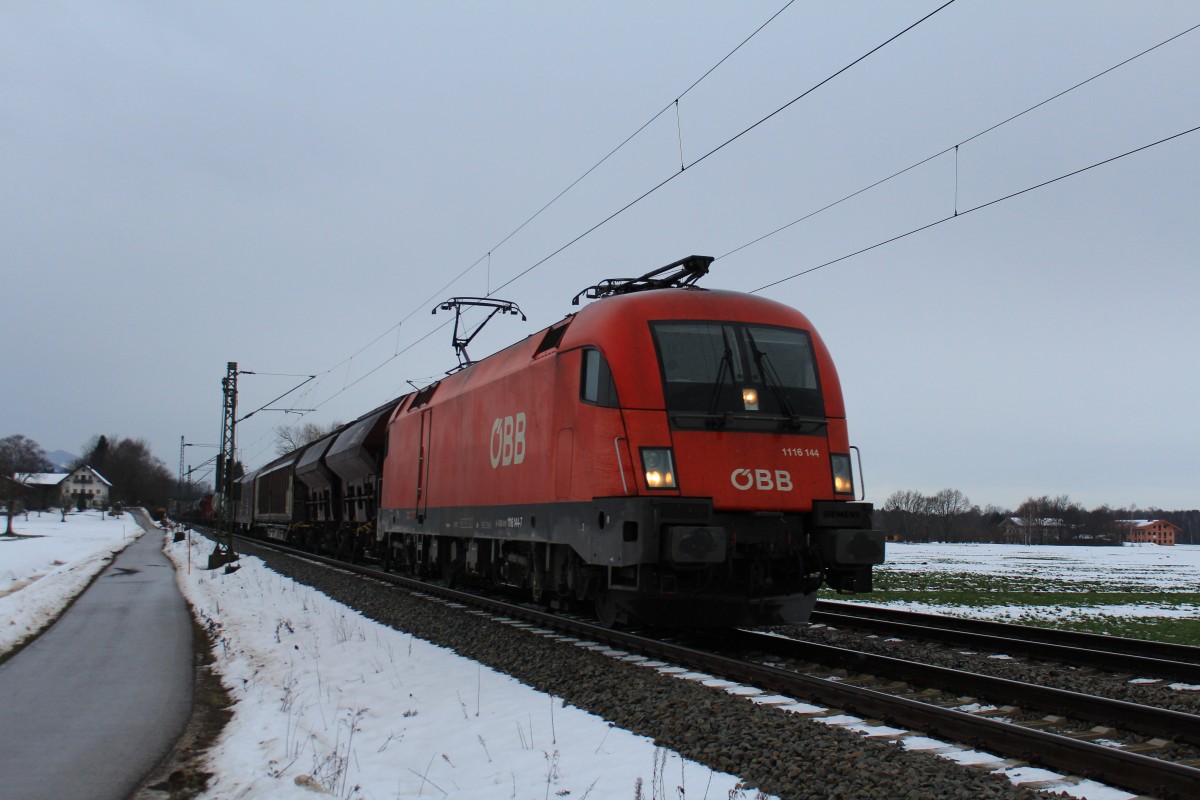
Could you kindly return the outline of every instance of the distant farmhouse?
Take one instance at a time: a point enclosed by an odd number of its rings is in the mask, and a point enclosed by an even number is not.
[[[79,505],[80,501],[87,507],[96,508],[104,508],[109,506],[111,483],[90,466],[84,466],[68,473],[27,473],[19,476],[19,481],[27,486],[26,499],[27,507],[33,509],[46,509],[60,506],[64,503]]]
[[[1149,543],[1170,546],[1175,545],[1176,535],[1182,528],[1166,520],[1142,520],[1117,520],[1115,524],[1120,528],[1123,541],[1134,543]]]
[[[1066,524],[1062,519],[1009,517],[1000,524],[1002,542],[1020,544],[1045,544],[1088,543],[1086,540],[1100,538],[1096,534],[1083,532],[1080,527]],[[1111,538],[1110,542],[1148,543],[1171,546],[1175,544],[1176,534],[1182,528],[1166,520],[1115,520],[1109,530],[1119,534],[1119,538]]]

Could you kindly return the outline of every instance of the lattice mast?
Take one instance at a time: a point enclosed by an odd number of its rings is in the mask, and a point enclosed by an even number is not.
[[[228,362],[226,376],[222,379],[223,413],[219,453],[216,470],[216,482],[219,501],[216,511],[218,524],[217,544],[209,560],[209,569],[236,561],[237,557],[233,547],[234,516],[233,512],[236,421],[238,362]]]

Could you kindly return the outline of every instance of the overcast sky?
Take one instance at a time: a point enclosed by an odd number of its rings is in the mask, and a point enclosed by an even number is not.
[[[957,2],[701,162],[675,173],[940,6],[941,2],[796,2],[692,90],[684,91],[785,4],[774,2],[0,3],[0,235],[3,365],[0,435],[19,433],[75,453],[95,433],[145,438],[174,472],[180,442],[217,443],[225,362],[259,372],[321,376],[277,406],[314,409],[303,421],[346,421],[455,365],[446,314],[431,317],[432,299],[492,292],[668,177],[666,186],[496,293],[519,303],[530,319],[497,318],[470,349],[477,359],[570,313],[570,297],[605,277],[634,276],[692,253],[719,256],[703,286],[749,291],[959,212],[960,217],[761,292],[804,311],[824,337],[840,369],[852,441],[862,449],[868,498],[881,503],[893,490],[959,488],[980,505],[1014,506],[1030,495],[1067,494],[1086,505],[1200,507],[1200,320],[1200,132],[974,212],[976,206],[1200,125],[1200,29],[974,140],[972,136],[1200,22],[1196,2]],[[256,467],[274,454],[273,427],[297,415],[263,411],[238,429],[244,461]],[[727,253],[901,169],[965,141],[960,148],[751,247]],[[254,410],[300,380],[263,374],[241,377],[240,410]],[[506,240],[524,221],[682,93],[681,100],[533,222]],[[187,462],[198,464],[215,451],[189,447]]]

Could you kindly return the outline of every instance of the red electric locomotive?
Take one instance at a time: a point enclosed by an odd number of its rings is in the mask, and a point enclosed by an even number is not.
[[[693,287],[713,259],[695,255],[634,280],[604,282],[586,292],[595,302],[547,329],[400,400],[389,421],[377,533],[386,562],[452,579],[472,574],[499,584],[523,587],[535,599],[594,606],[602,620],[692,625],[805,620],[823,581],[838,590],[869,591],[872,565],[883,562],[883,535],[871,529],[871,504],[856,502],[840,381],[824,344],[804,315],[779,303],[751,295]]]

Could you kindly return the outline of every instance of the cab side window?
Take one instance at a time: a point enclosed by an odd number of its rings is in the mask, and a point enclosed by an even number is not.
[[[581,374],[581,399],[585,402],[608,408],[619,408],[619,403],[616,388],[609,365],[601,353],[597,349],[588,348],[583,350]]]

